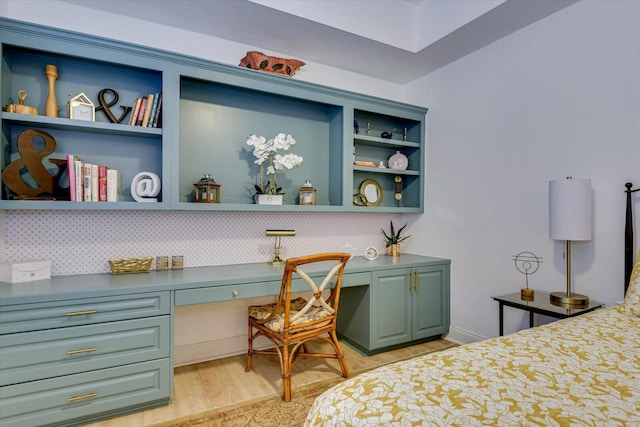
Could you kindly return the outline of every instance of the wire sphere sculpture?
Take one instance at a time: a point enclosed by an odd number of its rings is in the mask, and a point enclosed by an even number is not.
[[[539,267],[542,262],[542,257],[537,256],[531,252],[523,251],[518,254],[513,256],[514,263],[518,271],[525,275],[526,288],[528,289],[528,276],[538,271]]]

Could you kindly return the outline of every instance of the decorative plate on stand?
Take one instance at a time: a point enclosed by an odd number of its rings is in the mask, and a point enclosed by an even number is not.
[[[406,170],[408,166],[408,158],[398,150],[394,155],[390,156],[388,160],[388,164],[389,168],[397,170]]]

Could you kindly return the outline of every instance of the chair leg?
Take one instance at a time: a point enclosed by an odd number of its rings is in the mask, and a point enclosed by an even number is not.
[[[343,378],[349,378],[349,373],[343,353],[339,344],[335,330],[329,331],[329,334],[331,339],[331,343],[337,356],[341,369]]]
[[[283,400],[288,403],[291,399],[291,364],[288,345],[283,345],[281,357],[282,378],[283,382]]]
[[[245,371],[248,372],[251,370],[252,361],[253,349],[253,339],[252,332],[251,319],[249,319],[248,324],[248,347],[246,363]]]

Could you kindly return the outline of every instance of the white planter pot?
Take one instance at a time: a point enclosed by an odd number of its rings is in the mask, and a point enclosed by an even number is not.
[[[273,195],[259,194],[258,197],[258,204],[271,205],[282,205],[283,203],[283,195]]]

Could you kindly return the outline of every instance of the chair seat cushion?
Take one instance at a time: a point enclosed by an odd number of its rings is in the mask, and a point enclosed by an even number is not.
[[[304,315],[299,317],[292,325],[299,325],[307,322],[313,320],[321,319],[329,316],[332,314],[322,307],[311,307]],[[275,303],[248,307],[248,315],[257,320],[263,320],[269,317],[273,310]],[[268,322],[264,325],[269,329],[275,332],[282,332],[284,327],[284,306],[281,306],[278,313]],[[290,316],[293,317],[307,304],[307,300],[301,297],[291,300],[291,309]],[[312,327],[317,327],[322,325],[315,325]]]

